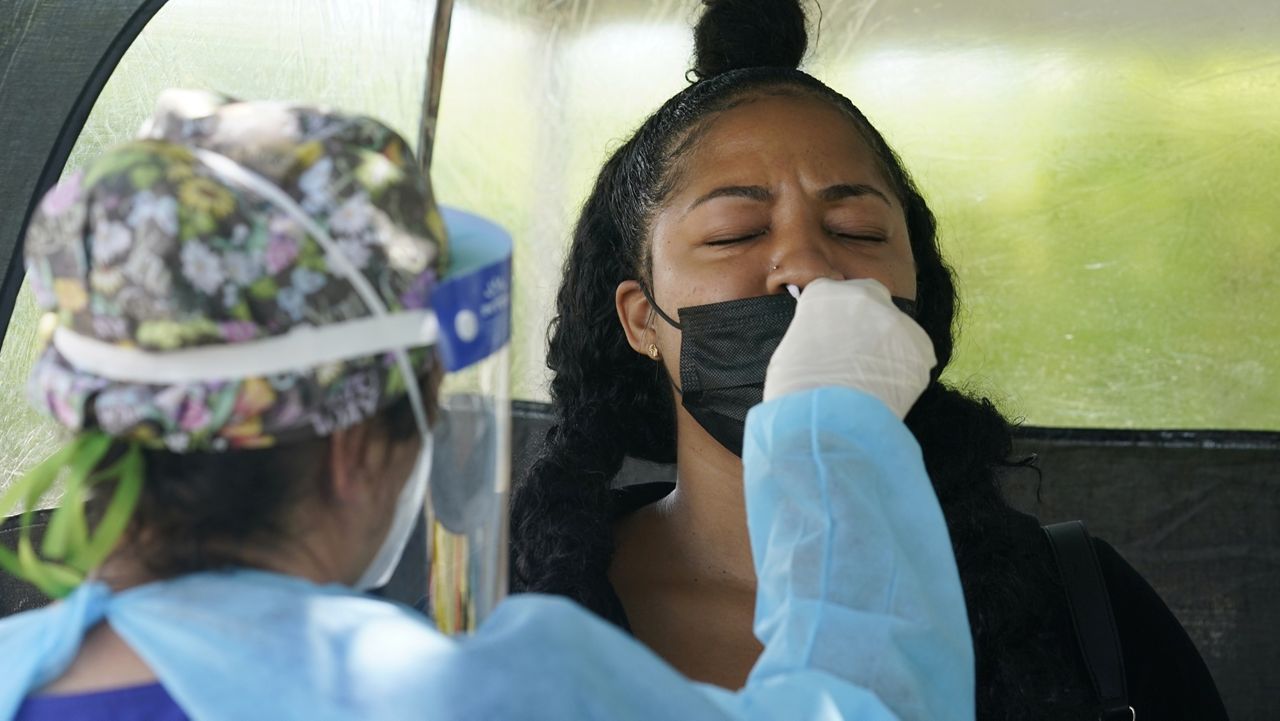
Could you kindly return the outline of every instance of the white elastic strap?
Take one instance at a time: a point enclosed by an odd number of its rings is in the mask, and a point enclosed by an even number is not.
[[[111,344],[60,326],[54,333],[53,344],[68,362],[78,369],[112,381],[136,383],[188,383],[270,376],[345,360],[435,344],[439,335],[436,317],[429,311],[418,310],[377,317],[357,319],[324,326],[301,326],[279,336],[231,344],[214,345],[164,352],[154,352]]]
[[[223,155],[201,148],[192,148],[195,155],[217,174],[266,200],[296,222],[322,246],[331,269],[344,275],[362,299],[373,316],[384,317],[389,314],[382,300],[365,276],[355,267],[330,236],[290,195],[274,183],[231,159]],[[420,431],[425,437],[430,431],[419,386],[404,347],[390,349],[395,354]]]

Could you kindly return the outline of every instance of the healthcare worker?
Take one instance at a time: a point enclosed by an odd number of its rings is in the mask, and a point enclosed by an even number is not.
[[[972,657],[961,592],[943,521],[915,444],[899,420],[924,387],[934,359],[927,339],[875,282],[810,284],[770,369],[766,400],[747,421],[745,484],[759,590],[756,629],[766,647],[748,684],[736,692],[690,683],[641,645],[566,600],[532,595],[507,599],[467,638],[445,636],[414,610],[360,593],[388,580],[433,483],[445,480],[432,466],[442,372],[506,344],[504,305],[493,295],[510,263],[488,225],[456,214],[442,224],[425,178],[415,171],[401,138],[371,119],[279,103],[246,103],[191,93],[166,95],[139,140],[113,149],[48,193],[31,225],[26,244],[28,278],[43,309],[49,341],[30,376],[35,402],[75,434],[69,444],[0,497],[0,515],[35,505],[57,483],[64,494],[38,549],[28,537],[0,563],[62,601],[0,621],[0,719],[578,719],[972,719]],[[825,328],[852,318],[862,330],[829,344]]]

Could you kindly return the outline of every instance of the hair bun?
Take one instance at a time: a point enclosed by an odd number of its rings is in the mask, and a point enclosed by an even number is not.
[[[775,67],[798,68],[807,46],[806,15],[800,0],[703,0],[704,9],[694,29],[695,50],[694,65],[690,72],[700,81],[731,70],[754,67]]]

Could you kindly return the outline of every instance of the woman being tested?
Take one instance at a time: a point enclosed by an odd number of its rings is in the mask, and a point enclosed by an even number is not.
[[[429,190],[398,135],[370,119],[278,103],[241,103],[198,93],[167,95],[140,140],[111,150],[46,195],[26,239],[28,276],[52,334],[30,378],[36,403],[75,434],[69,444],[0,497],[0,516],[21,502],[30,510],[57,480],[64,495],[38,550],[28,539],[0,562],[62,601],[0,621],[0,719],[111,721],[290,719],[860,719],[972,719],[973,666],[960,586],[941,514],[914,441],[896,418],[924,388],[934,359],[927,339],[874,284],[831,284],[823,294],[810,289],[775,365],[772,396],[748,422],[746,484],[760,593],[760,634],[767,641],[752,684],[737,693],[690,683],[644,647],[566,600],[528,595],[503,602],[476,635],[458,642],[439,633],[415,611],[359,592],[387,581],[405,545],[427,486],[440,366],[435,306],[452,279],[446,257],[469,251],[465,232],[450,248]],[[835,346],[815,342],[826,326],[851,312],[879,320]],[[860,484],[780,483],[779,468],[805,468],[805,478],[838,477],[850,462],[860,468]],[[899,359],[891,374],[848,374],[887,354]],[[827,350],[849,361],[835,374],[806,363]],[[816,420],[842,433],[820,439]]]
[[[946,517],[965,589],[977,658],[979,719],[1085,719],[1099,714],[1047,543],[1036,520],[1010,509],[998,492],[996,472],[1012,463],[1009,425],[988,401],[968,398],[937,380],[952,355],[956,296],[950,271],[940,256],[934,216],[882,136],[847,98],[797,68],[807,43],[805,14],[797,0],[708,0],[696,29],[695,82],[665,102],[606,162],[582,210],[569,251],[550,336],[551,395],[559,420],[513,499],[514,582],[517,589],[568,595],[632,633],[690,677],[730,688],[741,688],[760,651],[756,582],[742,482],[743,419],[767,385],[765,369],[803,294],[817,279],[875,279],[927,332],[939,361],[927,389],[905,420],[921,447]],[[1213,682],[1182,628],[1148,585],[1106,543],[1096,545],[1119,630],[1130,698],[1138,718],[1215,720],[1225,715]],[[627,456],[676,465],[677,484],[649,484],[611,492],[610,485]],[[860,318],[826,326],[823,342],[835,345],[864,326]],[[809,482],[803,468],[778,469],[782,482]],[[815,368],[831,361],[830,354],[812,357]],[[877,372],[893,373],[887,358]]]

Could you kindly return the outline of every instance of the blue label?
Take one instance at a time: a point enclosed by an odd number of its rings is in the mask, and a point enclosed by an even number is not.
[[[439,351],[448,372],[460,370],[486,358],[509,343],[511,323],[511,264],[512,242],[509,234],[496,224],[474,215],[450,208],[442,208],[442,215],[450,240],[449,266],[432,297],[431,304],[439,323],[440,333]]]

